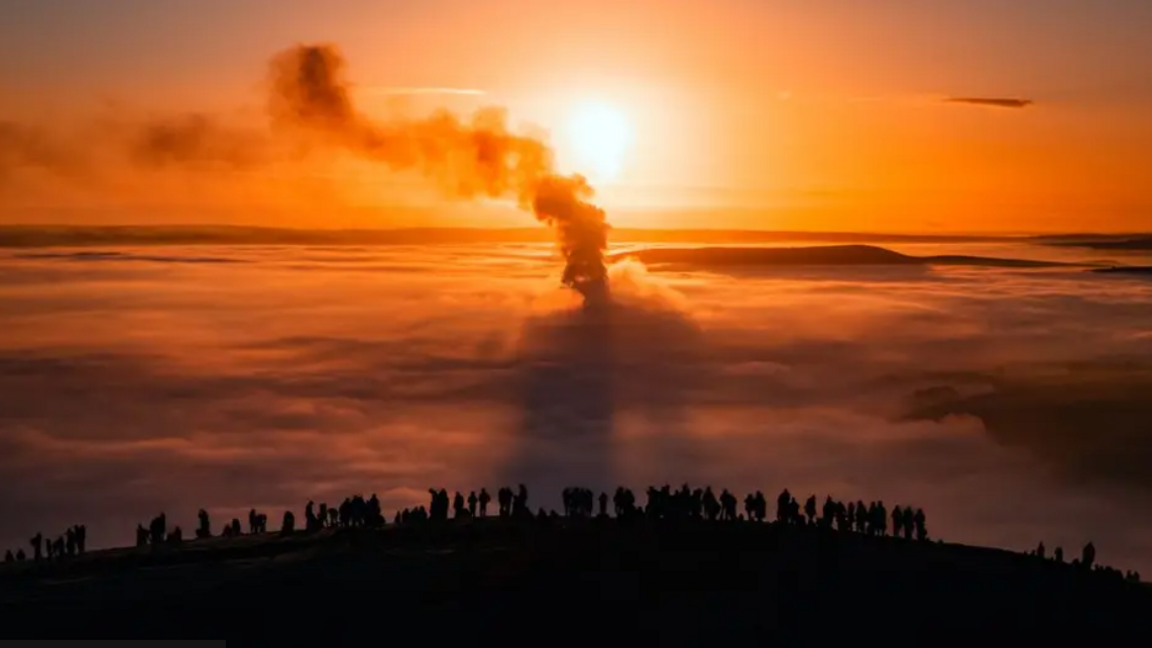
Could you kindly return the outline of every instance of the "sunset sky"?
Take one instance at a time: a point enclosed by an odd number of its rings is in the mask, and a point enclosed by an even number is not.
[[[0,119],[52,128],[97,116],[204,111],[253,120],[262,110],[261,79],[269,56],[297,42],[332,42],[344,51],[364,111],[383,111],[402,96],[414,110],[444,105],[464,112],[490,103],[509,107],[513,120],[547,128],[564,171],[589,171],[616,226],[868,230],[1032,231],[1152,230],[1152,41],[1147,36],[1152,4],[1144,0],[1015,0],[889,0],[867,3],[844,0],[635,0],[631,1],[429,0],[418,2],[339,0],[8,0],[0,5]],[[530,215],[471,205],[441,207],[412,185],[367,166],[323,168],[291,169],[196,178],[116,178],[100,187],[11,171],[0,175],[0,223],[126,223],[223,222],[292,226],[531,225]],[[1022,109],[944,100],[948,98],[1031,99]]]

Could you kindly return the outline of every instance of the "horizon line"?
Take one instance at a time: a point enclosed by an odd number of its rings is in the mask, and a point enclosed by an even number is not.
[[[694,232],[802,235],[862,235],[907,236],[939,238],[978,237],[988,238],[1106,236],[1118,237],[1133,236],[1152,236],[1152,231],[1070,231],[1056,230],[1018,231],[956,230],[952,231],[904,230],[801,229],[767,229],[739,227],[610,227],[613,232]],[[225,223],[114,223],[88,224],[62,222],[58,223],[0,223],[0,230],[63,229],[149,229],[153,230],[172,229],[223,229],[306,232],[401,232],[424,231],[466,231],[489,232],[536,231],[544,233],[548,230],[528,225],[500,227],[433,225],[389,227],[297,227],[274,225],[256,225]]]

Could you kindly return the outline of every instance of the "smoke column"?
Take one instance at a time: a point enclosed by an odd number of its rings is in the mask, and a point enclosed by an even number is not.
[[[607,274],[604,257],[608,228],[604,211],[590,202],[595,192],[582,175],[563,176],[555,172],[552,151],[542,140],[509,133],[505,111],[498,108],[481,109],[467,123],[444,110],[424,119],[376,121],[357,110],[351,99],[350,85],[345,76],[346,62],[333,45],[299,45],[277,54],[271,61],[269,113],[274,130],[304,133],[362,157],[388,165],[392,170],[414,170],[435,181],[447,196],[460,199],[489,198],[515,198],[521,208],[532,212],[538,220],[554,228],[566,263],[562,283],[582,293],[586,304],[598,302],[607,297]]]

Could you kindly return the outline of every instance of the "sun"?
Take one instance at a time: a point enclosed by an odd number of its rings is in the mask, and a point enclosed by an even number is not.
[[[573,110],[568,121],[568,136],[574,159],[575,170],[587,176],[591,180],[610,181],[619,177],[627,150],[631,142],[632,130],[624,113],[611,104],[600,101],[588,101],[577,105]]]

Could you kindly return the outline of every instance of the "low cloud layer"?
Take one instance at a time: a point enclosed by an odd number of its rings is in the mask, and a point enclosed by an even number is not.
[[[255,506],[273,514],[357,492],[377,492],[388,509],[422,503],[430,485],[459,489],[527,482],[535,505],[558,506],[558,488],[578,482],[595,487],[689,481],[746,490],[813,492],[926,507],[931,532],[956,540],[1028,549],[1040,540],[1072,550],[1091,538],[1106,562],[1152,571],[1144,549],[1152,538],[1152,483],[1140,467],[1152,464],[1152,443],[1141,428],[1152,383],[1152,282],[1059,269],[971,268],[810,268],[736,276],[686,266],[660,273],[626,261],[613,267],[613,306],[587,312],[561,290],[548,246],[364,247],[205,247],[103,250],[120,256],[33,256],[13,250],[0,257],[0,546],[23,544],[34,532],[57,533],[70,523],[86,522],[96,545],[129,543],[135,523],[164,510],[187,531],[201,506],[222,522]]]

